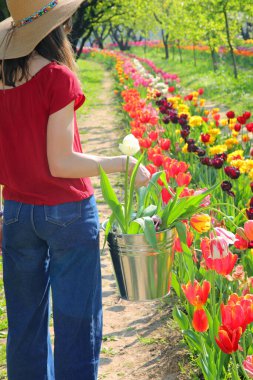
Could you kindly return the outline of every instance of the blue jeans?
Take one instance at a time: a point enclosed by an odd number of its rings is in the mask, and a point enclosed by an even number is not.
[[[101,277],[99,242],[99,224],[95,200],[93,196],[80,202],[66,203],[54,206],[43,206],[33,205],[12,201],[4,201],[3,249],[3,270],[8,320],[7,360],[8,380],[97,380],[97,375],[102,336],[102,322]],[[54,360],[52,352],[48,327],[49,317],[49,297],[50,287],[52,291],[54,329],[55,336],[54,345]]]

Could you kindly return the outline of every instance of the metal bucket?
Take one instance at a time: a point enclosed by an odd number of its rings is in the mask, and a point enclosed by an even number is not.
[[[171,273],[174,256],[175,229],[158,232],[157,235],[158,246],[160,252],[155,252],[151,246],[147,242],[143,234],[128,235],[124,234],[120,235],[109,233],[108,238],[108,242],[115,275],[120,295],[124,299],[132,301],[145,301],[158,299],[164,297],[170,292],[171,278]]]

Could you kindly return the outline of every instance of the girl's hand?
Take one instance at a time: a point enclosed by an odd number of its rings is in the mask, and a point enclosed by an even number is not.
[[[146,169],[144,165],[140,164],[139,168],[138,169],[135,181],[135,187],[140,188],[138,187],[147,186],[151,178],[151,176],[150,172]],[[137,162],[137,160],[133,157],[130,156],[129,159],[129,176],[131,175],[134,168]],[[126,156],[124,156],[125,163],[124,164],[124,168],[126,164]]]

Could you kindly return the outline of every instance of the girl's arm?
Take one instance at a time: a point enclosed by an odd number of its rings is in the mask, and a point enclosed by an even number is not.
[[[126,162],[126,156],[112,156],[114,157],[97,156],[89,154],[78,153],[73,151],[74,127],[74,101],[68,105],[68,106],[53,114],[49,118],[47,132],[47,153],[49,168],[52,176],[64,178],[76,178],[91,177],[99,175],[99,165],[102,166],[106,173],[125,172]],[[141,186],[146,185],[150,178],[150,175],[147,169],[142,165],[141,165],[136,178],[136,185]],[[130,158],[130,171],[136,162],[135,158]]]

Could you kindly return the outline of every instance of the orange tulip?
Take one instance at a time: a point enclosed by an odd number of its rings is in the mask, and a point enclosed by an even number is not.
[[[193,216],[192,216],[190,220],[190,224],[192,228],[194,228],[197,232],[202,233],[209,231],[211,227],[211,218],[209,215],[205,214],[197,214]]]
[[[197,280],[196,281],[195,279],[193,284],[189,281],[185,286],[184,284],[181,286],[184,293],[189,303],[194,306],[198,308],[202,308],[202,307],[207,301],[208,296],[210,292],[211,285],[210,284],[207,280],[204,280],[202,286],[201,286]]]
[[[189,172],[185,173],[180,172],[175,178],[177,183],[179,187],[186,186],[188,186],[191,181],[192,178]]]

